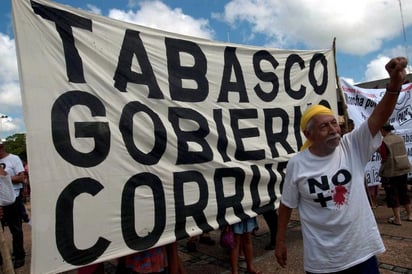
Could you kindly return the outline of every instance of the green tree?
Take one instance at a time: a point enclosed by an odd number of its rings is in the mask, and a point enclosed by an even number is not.
[[[26,139],[26,135],[23,133],[18,133],[11,136],[7,137],[5,141],[4,142],[4,147],[7,152],[10,153],[14,154],[19,156],[22,161],[27,161]]]

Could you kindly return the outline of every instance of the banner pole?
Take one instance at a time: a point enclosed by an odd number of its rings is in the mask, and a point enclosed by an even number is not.
[[[3,262],[3,264],[2,269],[4,274],[15,274],[14,269],[10,253],[10,250],[4,236],[4,232],[2,228],[0,228],[0,252],[2,256]]]
[[[349,119],[347,110],[347,106],[344,99],[343,92],[341,87],[337,69],[336,54],[336,36],[333,41],[333,47],[334,59],[335,71],[335,75],[337,86],[337,88],[339,96],[342,106],[343,113],[345,124],[344,132],[346,133],[348,130],[348,119]]]

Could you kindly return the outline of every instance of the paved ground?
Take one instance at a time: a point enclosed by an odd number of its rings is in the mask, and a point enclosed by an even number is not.
[[[391,216],[391,210],[387,208],[382,200],[384,196],[381,189],[379,197],[379,202],[380,206],[374,210],[375,214],[387,251],[383,254],[379,255],[378,258],[380,265],[381,274],[398,273],[407,273],[412,274],[412,222],[403,222],[402,226],[395,226],[387,223],[387,219]],[[265,251],[264,247],[268,241],[268,230],[265,223],[262,218],[258,218],[260,228],[257,236],[253,236],[255,260],[256,267],[266,274],[285,273],[303,273],[303,263],[302,242],[299,219],[295,211],[292,216],[292,220],[289,225],[288,240],[288,265],[286,269],[281,269],[276,262],[273,251]],[[197,243],[198,251],[190,253],[185,248],[186,241],[184,240],[179,242],[179,254],[187,270],[188,274],[225,274],[230,273],[228,251],[217,245],[211,247]],[[16,269],[16,274],[30,273],[31,241],[31,228],[29,224],[24,224],[25,238],[25,242],[27,254],[26,264],[23,268]],[[105,269],[107,274],[114,274],[115,262],[105,263]],[[244,262],[240,262],[240,273],[245,273],[245,266]],[[212,232],[211,235],[217,242],[219,237],[219,232]],[[10,239],[9,231],[5,229],[6,238]],[[71,271],[66,274],[75,274],[75,271]]]

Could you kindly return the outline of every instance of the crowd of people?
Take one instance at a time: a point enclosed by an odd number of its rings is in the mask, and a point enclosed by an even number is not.
[[[379,173],[386,198],[387,207],[391,208],[393,216],[388,219],[388,223],[398,226],[402,225],[400,210],[404,206],[406,213],[406,221],[412,221],[411,203],[407,191],[407,174],[412,171],[403,138],[393,133],[394,127],[387,122],[393,111],[406,77],[407,60],[401,56],[390,60],[385,67],[390,77],[386,93],[366,121],[356,128],[340,125],[340,121],[328,106],[316,105],[311,106],[303,113],[300,126],[306,140],[299,152],[288,161],[279,208],[262,213],[269,229],[269,241],[265,247],[266,250],[275,250],[275,256],[280,267],[286,267],[288,258],[287,247],[287,229],[293,209],[298,209],[301,224],[304,247],[304,269],[306,273],[370,274],[379,273],[377,255],[386,251],[372,210],[377,204],[376,197],[372,198],[365,184],[364,169],[372,154],[378,150],[382,157],[381,169]],[[22,223],[31,221],[24,208],[23,197],[28,195],[23,185],[28,179],[28,170],[18,156],[5,151],[3,144],[0,139],[0,179],[7,175],[12,184],[14,191],[14,201],[0,208],[3,227],[7,225],[12,235],[12,251],[13,267],[18,268],[26,264]],[[164,273],[183,274],[187,273],[178,255],[177,242],[125,256],[117,259],[117,273]],[[228,251],[232,274],[238,274],[239,259],[244,258],[248,274],[262,273],[254,265],[252,235],[258,227],[255,216],[229,226],[227,231],[233,232],[233,242]],[[213,246],[217,243],[206,233],[187,240],[187,252],[197,251],[196,243]],[[95,264],[78,269],[78,274],[102,273],[103,264]]]

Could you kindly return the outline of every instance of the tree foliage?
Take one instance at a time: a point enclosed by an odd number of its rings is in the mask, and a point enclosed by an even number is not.
[[[26,161],[27,161],[26,139],[26,135],[23,133],[18,133],[8,137],[5,139],[4,144],[5,151],[19,156],[21,160]]]

